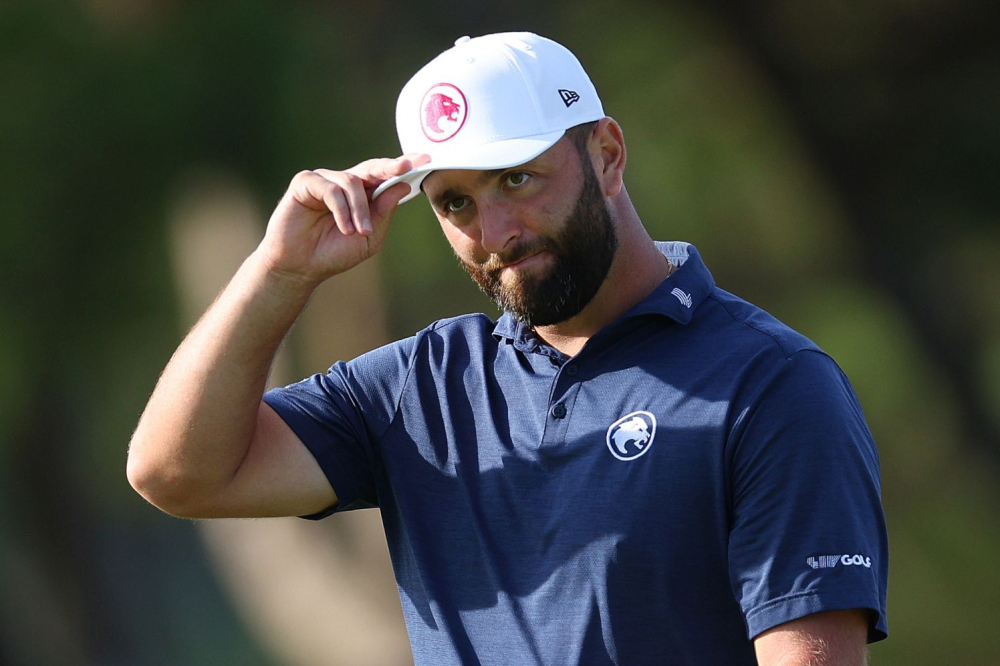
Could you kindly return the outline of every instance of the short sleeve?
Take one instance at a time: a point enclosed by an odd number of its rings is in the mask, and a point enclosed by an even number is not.
[[[749,639],[777,625],[817,612],[858,608],[870,610],[869,643],[887,637],[885,608],[888,566],[888,541],[880,494],[879,463],[875,445],[852,386],[833,360],[817,350],[803,350],[779,361],[773,373],[740,409],[729,442],[730,486],[732,513],[729,552],[730,575],[733,591],[744,613]]]
[[[412,337],[375,350],[348,362],[338,362],[324,374],[317,374],[292,385],[267,391],[263,399],[286,422],[316,459],[338,497],[338,504],[323,512],[304,517],[314,519],[326,517],[334,512],[378,506],[376,476],[380,467],[378,440],[392,422],[407,374],[413,342]]]

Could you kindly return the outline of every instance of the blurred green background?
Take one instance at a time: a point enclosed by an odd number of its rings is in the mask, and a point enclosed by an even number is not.
[[[398,89],[417,68],[462,35],[527,28],[566,43],[584,63],[629,143],[626,186],[654,238],[694,241],[722,286],[769,310],[831,352],[853,380],[879,445],[891,544],[890,639],[871,648],[874,665],[995,664],[1000,608],[1000,245],[1000,27],[996,4],[961,0],[674,1],[432,2],[181,2],[174,0],[3,0],[0,11],[0,665],[406,664],[408,658],[376,511],[311,524],[299,520],[191,522],[166,517],[133,493],[123,474],[127,441],[156,378],[185,331],[260,237],[269,213],[293,174],[304,168],[343,168],[372,156],[397,153],[392,114]],[[297,378],[456,313],[491,308],[453,260],[425,202],[402,207],[384,252],[356,274],[326,288],[294,330],[275,371],[275,384]]]

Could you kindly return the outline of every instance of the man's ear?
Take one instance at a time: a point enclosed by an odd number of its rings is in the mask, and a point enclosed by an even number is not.
[[[601,184],[603,194],[609,197],[617,195],[623,187],[623,174],[627,157],[623,134],[621,128],[613,118],[606,117],[597,122],[594,128],[589,142],[591,157],[597,177]]]

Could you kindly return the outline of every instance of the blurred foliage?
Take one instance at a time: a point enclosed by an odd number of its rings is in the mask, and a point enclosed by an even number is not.
[[[236,617],[190,524],[165,519],[130,491],[123,475],[125,443],[157,376],[183,333],[171,273],[166,219],[179,183],[202,171],[224,172],[248,185],[266,210],[296,171],[322,165],[336,168],[397,150],[392,124],[395,94],[414,70],[460,35],[526,28],[557,38],[575,51],[593,76],[608,112],[622,123],[630,151],[626,184],[653,237],[696,242],[721,286],[758,303],[814,339],[839,360],[858,390],[880,448],[892,550],[889,606],[891,638],[872,648],[874,664],[992,664],[994,627],[1000,620],[1000,580],[990,572],[1000,544],[1000,435],[1000,198],[995,160],[1000,151],[1000,32],[996,6],[967,0],[655,3],[621,0],[610,14],[604,2],[476,4],[445,0],[429,6],[381,0],[368,3],[7,0],[0,11],[0,211],[0,556],[0,664],[264,664],[274,659]],[[436,318],[491,307],[459,269],[425,204],[404,205],[381,258],[393,337],[407,335]]]

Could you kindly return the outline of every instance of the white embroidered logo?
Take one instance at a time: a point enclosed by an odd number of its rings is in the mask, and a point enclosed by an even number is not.
[[[615,421],[608,429],[606,437],[606,443],[611,453],[617,458],[624,461],[634,460],[648,451],[654,440],[656,429],[656,419],[652,413],[644,411],[635,411]]]
[[[806,562],[812,569],[834,568],[839,564],[846,566],[862,566],[866,568],[871,568],[872,564],[870,558],[860,555],[826,555],[811,557],[807,558]]]
[[[671,292],[685,307],[690,308],[692,307],[693,303],[691,295],[686,293],[679,288],[674,288]]]

